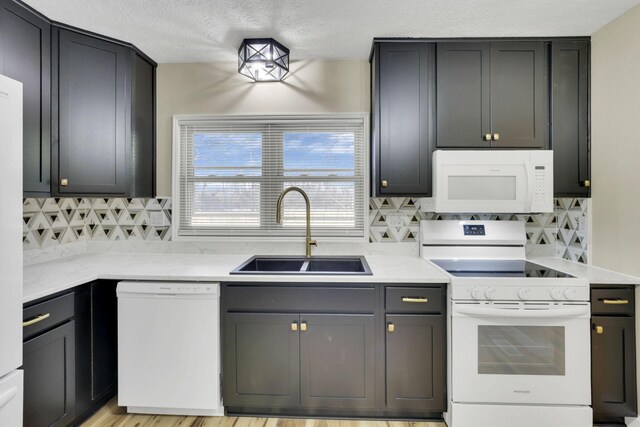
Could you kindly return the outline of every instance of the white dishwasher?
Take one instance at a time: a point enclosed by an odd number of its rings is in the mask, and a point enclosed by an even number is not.
[[[220,388],[221,357],[220,352],[220,283],[140,282],[120,282],[117,287],[118,305],[118,405],[127,407],[128,412],[137,413],[207,416],[224,416]]]

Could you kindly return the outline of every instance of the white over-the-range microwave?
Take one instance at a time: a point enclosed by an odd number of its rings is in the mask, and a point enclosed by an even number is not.
[[[439,213],[534,213],[553,212],[553,152],[549,150],[521,150],[499,151],[490,150],[478,151],[436,150],[433,155],[433,187],[435,211]]]

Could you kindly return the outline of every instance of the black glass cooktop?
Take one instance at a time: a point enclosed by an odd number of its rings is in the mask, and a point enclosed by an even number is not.
[[[480,277],[533,278],[537,277],[550,278],[574,278],[574,276],[546,267],[524,260],[495,260],[473,259],[449,260],[441,259],[431,261],[448,272],[450,274],[457,277]]]

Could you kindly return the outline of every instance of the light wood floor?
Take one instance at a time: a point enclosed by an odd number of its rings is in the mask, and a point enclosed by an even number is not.
[[[246,417],[195,417],[173,416],[137,415],[127,414],[125,408],[117,407],[117,398],[114,398],[82,425],[82,427],[149,427],[153,426],[160,427],[446,427],[445,423],[435,422],[411,422],[379,421],[337,420],[303,419],[264,418]]]

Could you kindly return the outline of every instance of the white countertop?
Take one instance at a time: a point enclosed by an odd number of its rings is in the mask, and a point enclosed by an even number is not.
[[[373,275],[351,276],[305,275],[229,275],[229,272],[248,259],[250,255],[190,254],[143,253],[95,253],[77,255],[42,263],[25,266],[24,273],[23,302],[28,302],[98,279],[154,280],[171,281],[206,281],[297,282],[350,283],[449,283],[449,278],[433,265],[417,256],[369,255],[365,256]]]
[[[405,255],[365,255],[373,275],[352,276],[306,275],[230,275],[229,272],[248,259],[249,255],[150,253],[85,253],[36,264],[25,266],[24,273],[23,302],[29,302],[98,279],[107,279],[181,281],[220,281],[285,282],[364,283],[449,283],[449,277],[438,268],[417,256]],[[592,284],[640,285],[640,278],[596,267],[556,258],[534,258],[530,261],[586,279]]]
[[[640,285],[640,278],[625,274],[616,272],[602,268],[583,264],[558,258],[534,258],[529,260],[547,267],[555,269],[580,278],[586,278],[590,284],[595,285],[601,284],[606,285]]]

